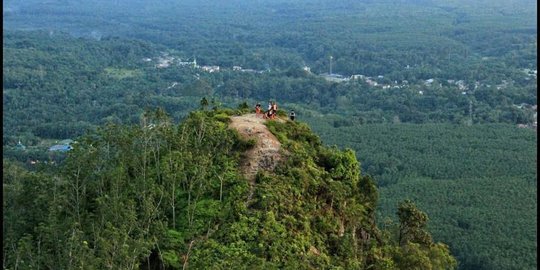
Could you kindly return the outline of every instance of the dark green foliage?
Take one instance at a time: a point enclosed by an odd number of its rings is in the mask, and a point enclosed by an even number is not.
[[[362,172],[374,176],[380,191],[380,199],[377,215],[379,224],[383,225],[385,217],[394,217],[398,203],[406,199],[411,199],[429,215],[428,227],[433,234],[434,239],[448,244],[460,263],[460,269],[534,269],[536,265],[536,229],[537,225],[536,188],[537,145],[535,132],[529,129],[521,129],[508,125],[484,125],[462,126],[446,124],[415,125],[405,124],[373,124],[333,129],[331,120],[317,119],[308,119],[326,143],[354,148],[362,160]]]
[[[526,177],[501,176],[490,178],[468,178],[447,180],[423,178],[408,178],[404,181],[381,189],[381,201],[378,211],[379,221],[383,217],[392,215],[398,202],[406,198],[414,200],[430,217],[428,228],[432,232],[434,239],[447,243],[459,262],[461,269],[511,269],[516,266],[525,269],[534,269],[536,265],[536,255],[535,251],[537,226],[536,181],[534,176]]]
[[[419,244],[428,245],[432,242],[431,236],[429,234],[426,230],[427,224],[428,219],[426,214],[418,210],[414,204],[410,200],[406,200],[400,204],[398,208],[397,215],[399,219],[400,224],[399,233],[399,238],[398,242],[402,245],[409,243],[415,243]]]
[[[243,101],[245,102],[242,102],[242,103],[238,105],[238,109],[241,111],[249,112],[248,111],[250,110],[250,106],[246,103],[248,102]]]
[[[201,107],[203,110],[206,109],[206,108],[209,104],[208,99],[207,101],[206,97],[203,97],[200,102]]]

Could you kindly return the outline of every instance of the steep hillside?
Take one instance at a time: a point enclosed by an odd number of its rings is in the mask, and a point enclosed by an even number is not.
[[[454,269],[457,263],[443,243],[434,243],[426,227],[428,217],[409,201],[401,202],[397,209],[399,224],[389,224],[382,230],[376,226],[375,213],[378,194],[372,178],[362,175],[353,151],[325,147],[306,124],[284,120],[266,121],[232,110],[197,111],[192,113],[179,126],[174,126],[162,110],[143,114],[140,126],[107,125],[81,139],[58,171],[29,173],[9,161],[4,161],[4,232],[5,268],[92,269],[375,269]]]

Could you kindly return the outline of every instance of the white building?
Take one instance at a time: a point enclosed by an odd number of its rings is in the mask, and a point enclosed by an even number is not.
[[[219,66],[201,66],[201,69],[204,71],[211,73],[215,72],[219,72],[220,68]]]

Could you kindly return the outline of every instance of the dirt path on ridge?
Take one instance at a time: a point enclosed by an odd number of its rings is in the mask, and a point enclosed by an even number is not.
[[[243,138],[248,139],[254,138],[256,141],[256,145],[245,153],[245,157],[241,162],[240,167],[242,172],[249,181],[250,183],[250,193],[248,199],[249,200],[253,194],[255,177],[258,170],[265,170],[270,171],[274,169],[281,158],[280,152],[281,144],[278,140],[268,129],[263,123],[267,121],[285,121],[281,119],[271,120],[266,120],[256,116],[256,114],[247,114],[240,116],[232,116],[231,119],[230,127],[236,129]]]

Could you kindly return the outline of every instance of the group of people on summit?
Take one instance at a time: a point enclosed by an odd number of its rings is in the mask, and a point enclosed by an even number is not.
[[[260,103],[257,103],[255,107],[256,116],[259,117],[259,115],[262,115],[263,119],[275,119],[277,112],[277,105],[275,101],[269,101],[267,111],[263,112],[262,108]],[[295,113],[292,109],[288,117],[293,121],[294,121],[295,117]]]

